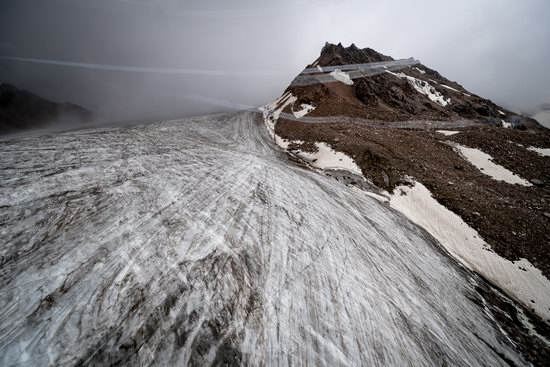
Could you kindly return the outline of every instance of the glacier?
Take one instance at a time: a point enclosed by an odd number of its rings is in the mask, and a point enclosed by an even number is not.
[[[258,112],[240,112],[124,127],[92,129],[0,141],[0,234],[0,365],[300,365],[461,365],[478,366],[507,364],[529,365],[489,312],[477,287],[487,287],[484,280],[455,261],[427,232],[366,192],[294,161],[275,144]]]

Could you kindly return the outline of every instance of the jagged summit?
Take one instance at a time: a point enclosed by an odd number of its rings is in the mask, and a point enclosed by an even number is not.
[[[321,51],[320,57],[317,60],[318,65],[323,67],[328,66],[332,66],[348,64],[357,64],[374,62],[389,61],[395,60],[392,58],[382,54],[370,48],[359,49],[355,44],[352,44],[346,48],[340,43],[336,45],[327,42]]]

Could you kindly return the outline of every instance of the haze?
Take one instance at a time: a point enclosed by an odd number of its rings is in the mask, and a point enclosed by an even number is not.
[[[515,111],[531,111],[550,100],[550,74],[546,70],[550,53],[549,2],[544,0],[518,1],[507,0],[427,1],[268,1],[94,0],[2,0],[0,4],[0,56],[7,57],[0,60],[0,82],[7,82],[55,101],[70,101],[81,105],[110,120],[122,121],[172,118],[227,111],[262,105],[274,99],[306,65],[316,59],[325,42],[349,44],[353,42],[359,47],[370,47],[396,58],[414,57],[473,92]]]

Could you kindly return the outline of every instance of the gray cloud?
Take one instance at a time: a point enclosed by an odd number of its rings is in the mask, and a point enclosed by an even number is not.
[[[408,1],[290,1],[266,2],[247,0],[232,1],[129,0],[3,0],[0,6],[0,55],[12,59],[0,58],[0,82],[9,82],[54,100],[75,102],[115,120],[140,120],[186,116],[230,110],[240,106],[258,106],[277,97],[302,68],[316,58],[325,41],[371,47],[396,58],[414,57],[471,90],[511,109],[529,110],[550,100],[550,73],[545,72],[550,53],[550,28],[545,17],[550,13],[550,3],[543,0],[467,0],[456,2],[430,0]]]

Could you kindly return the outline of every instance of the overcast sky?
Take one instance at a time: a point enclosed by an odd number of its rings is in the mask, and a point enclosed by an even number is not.
[[[316,59],[325,41],[369,47],[396,58],[414,57],[470,90],[513,110],[529,110],[550,100],[550,73],[548,69],[550,57],[550,1],[544,0],[407,0],[385,1],[279,0],[275,1],[243,0],[226,1],[135,0],[0,0],[0,56],[16,57],[21,60],[0,59],[0,82],[8,82],[56,101],[71,101],[117,120],[165,118],[225,111],[233,107],[262,105],[276,98],[303,67]],[[58,64],[43,63],[55,60]]]

